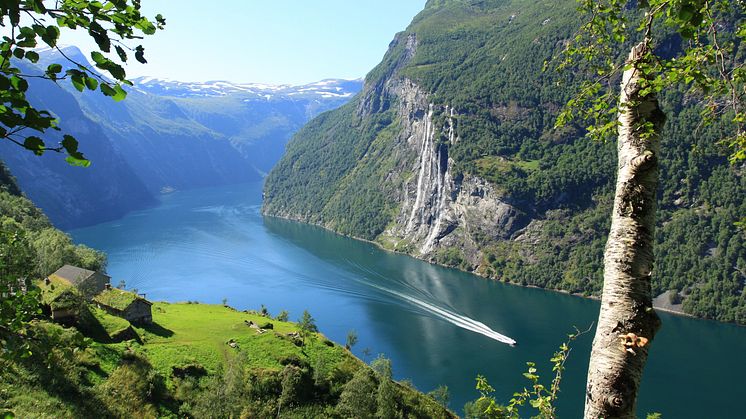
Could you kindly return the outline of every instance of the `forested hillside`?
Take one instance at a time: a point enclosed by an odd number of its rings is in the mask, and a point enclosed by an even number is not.
[[[152,324],[134,324],[106,312],[96,305],[81,298],[73,302],[74,321],[67,319],[64,326],[51,321],[43,304],[32,306],[31,321],[7,318],[0,332],[0,414],[3,418],[54,417],[350,417],[456,417],[434,399],[419,392],[410,385],[392,381],[390,361],[380,358],[368,366],[344,348],[319,334],[310,314],[301,324],[287,322],[287,311],[272,319],[267,312],[241,312],[225,306],[202,305],[196,302],[176,304],[154,303]],[[29,279],[24,297],[38,298],[39,278],[47,277],[65,263],[93,270],[105,270],[105,255],[87,247],[73,245],[67,235],[53,227],[42,212],[23,196],[5,167],[0,163],[0,247],[2,279],[0,286],[4,317],[17,308],[18,300],[8,300],[7,289],[20,277]],[[5,325],[18,322],[22,327],[15,336]],[[19,335],[27,342],[22,352],[15,352]],[[54,294],[55,283],[43,291]]]
[[[36,207],[30,200],[23,196],[14,179],[5,166],[0,163],[0,232],[2,236],[2,244],[7,245],[11,237],[16,237],[24,251],[20,252],[7,253],[7,249],[3,249],[3,254],[9,258],[16,258],[15,263],[25,265],[25,272],[29,275],[35,277],[42,277],[50,274],[65,264],[70,264],[93,270],[106,269],[106,258],[104,254],[95,250],[82,245],[74,245],[69,236],[55,228],[41,210]],[[9,269],[11,265],[6,258],[2,269]]]
[[[367,75],[363,92],[347,105],[314,119],[293,138],[283,159],[270,174],[265,185],[265,213],[323,225],[341,233],[376,241],[384,247],[503,281],[564,290],[585,295],[599,295],[602,282],[602,256],[611,213],[613,178],[616,167],[615,144],[590,141],[579,124],[554,130],[556,115],[569,98],[577,76],[572,72],[544,71],[544,64],[558,54],[579,25],[574,1],[485,0],[431,0],[405,31],[396,36],[382,62]],[[664,130],[654,292],[669,306],[697,316],[746,324],[746,250],[743,233],[734,225],[746,211],[746,184],[742,168],[728,165],[726,149],[717,141],[728,128],[724,124],[702,125],[697,97],[682,91],[665,91],[660,100],[668,118]],[[671,39],[660,51],[678,48],[676,39]]]

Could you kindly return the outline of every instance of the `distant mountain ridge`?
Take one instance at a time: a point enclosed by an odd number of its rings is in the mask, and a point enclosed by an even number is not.
[[[251,97],[262,98],[269,100],[280,98],[311,98],[318,99],[341,98],[350,98],[361,88],[362,79],[355,80],[329,79],[303,85],[273,85],[257,83],[234,83],[222,80],[202,82],[185,82],[149,77],[138,77],[131,80],[135,83],[135,89],[147,93],[163,96],[179,97],[200,96],[224,96],[235,94]]]
[[[40,80],[32,82],[32,100],[61,117],[63,130],[66,126],[80,141],[80,148],[94,163],[87,169],[69,167],[54,152],[38,158],[27,151],[3,143],[2,157],[26,194],[45,211],[56,226],[67,229],[79,227],[117,218],[130,211],[153,205],[161,192],[260,180],[280,157],[290,136],[312,117],[343,104],[361,88],[362,81],[326,80],[301,86],[274,86],[224,82],[188,83],[136,77],[125,101],[117,103],[97,92],[77,92],[66,80],[57,84]],[[64,47],[61,53],[54,50],[41,51],[38,67],[44,68],[52,62],[66,63],[62,54],[83,65],[89,61],[76,47]],[[48,142],[54,144],[58,139],[49,137]]]

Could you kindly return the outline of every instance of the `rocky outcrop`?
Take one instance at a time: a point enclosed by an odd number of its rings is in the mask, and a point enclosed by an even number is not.
[[[386,246],[431,261],[439,261],[439,253],[448,248],[458,248],[463,254],[462,267],[472,269],[478,266],[482,258],[480,243],[497,239],[509,239],[520,229],[526,226],[530,219],[524,212],[514,206],[490,183],[475,176],[453,175],[454,162],[449,156],[449,148],[459,141],[456,131],[456,110],[448,106],[438,106],[429,102],[426,93],[410,80],[405,79],[389,85],[388,92],[396,98],[401,126],[398,143],[406,150],[401,155],[411,156],[398,166],[399,171],[413,174],[404,180],[397,198],[401,205],[395,221],[378,239]]]

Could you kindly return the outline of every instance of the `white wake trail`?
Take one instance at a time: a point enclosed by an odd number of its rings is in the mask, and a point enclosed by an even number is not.
[[[438,306],[402,293],[373,284],[368,285],[387,293],[395,295],[418,306],[428,312],[459,327],[485,336],[500,342],[513,346],[517,344],[515,340],[509,337],[495,331],[483,323],[462,315],[448,311]]]

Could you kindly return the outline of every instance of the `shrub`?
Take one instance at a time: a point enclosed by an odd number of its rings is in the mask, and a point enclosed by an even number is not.
[[[349,382],[345,385],[336,408],[339,415],[346,418],[358,418],[363,419],[375,417],[377,409],[377,401],[378,387],[375,374],[370,368],[361,368],[355,374]]]

